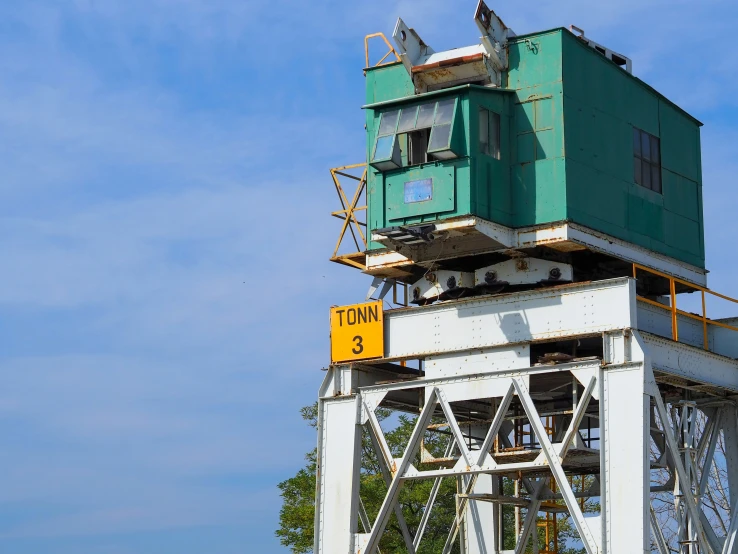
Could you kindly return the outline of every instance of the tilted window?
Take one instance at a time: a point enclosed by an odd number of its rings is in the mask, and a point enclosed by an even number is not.
[[[660,139],[646,132],[634,127],[633,130],[634,178],[635,183],[659,193],[662,192],[660,147]]]
[[[385,112],[381,114],[379,128],[371,160],[371,165],[380,171],[384,171],[394,169],[401,167],[401,155],[400,148],[396,132],[400,110],[394,109]]]
[[[450,159],[458,157],[452,146],[453,138],[453,129],[456,116],[457,98],[451,98],[398,109],[391,109],[382,113],[370,165],[381,171],[425,163],[434,159]]]

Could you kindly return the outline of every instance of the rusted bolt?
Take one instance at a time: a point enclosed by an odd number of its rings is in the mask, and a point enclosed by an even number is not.
[[[485,274],[484,278],[486,283],[491,284],[497,281],[497,273],[494,271],[487,271]]]
[[[552,280],[556,280],[560,279],[562,274],[561,271],[558,267],[553,267],[549,272],[549,278]]]
[[[431,272],[425,275],[425,279],[430,282],[434,282],[436,281],[436,277],[435,273]]]
[[[519,271],[527,271],[529,267],[526,259],[519,259],[517,260],[516,261],[516,269]]]
[[[456,288],[457,284],[456,279],[454,276],[450,276],[452,277],[449,277],[446,284],[448,289],[452,289]]]

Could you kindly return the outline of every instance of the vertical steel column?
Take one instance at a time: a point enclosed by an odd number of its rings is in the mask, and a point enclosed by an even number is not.
[[[467,505],[465,532],[466,554],[497,554],[499,550],[497,543],[497,523],[499,519],[499,503],[470,500]],[[497,478],[490,475],[479,475],[472,492],[474,494],[487,494],[492,495],[499,494],[497,483]],[[473,426],[470,433],[474,437],[481,437],[472,441],[472,449],[476,450],[482,447],[483,439],[487,434],[488,426]]]
[[[318,436],[318,460],[316,492],[315,539],[314,550],[315,554],[347,554],[353,552],[354,535],[357,531],[359,506],[359,481],[361,437],[361,428],[358,424],[357,417],[358,404],[355,396],[321,399],[319,403]]]
[[[724,435],[726,466],[728,477],[728,487],[730,495],[729,527],[727,533],[722,554],[738,554],[738,408],[734,405],[725,405],[721,423]]]
[[[649,513],[650,467],[649,455],[650,399],[645,390],[643,365],[639,365],[630,369],[602,370],[600,402],[601,469],[603,533],[603,551],[608,554],[633,553],[650,553]]]

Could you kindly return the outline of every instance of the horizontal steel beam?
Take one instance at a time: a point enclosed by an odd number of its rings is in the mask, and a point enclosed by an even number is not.
[[[432,305],[423,307],[405,308],[385,312],[385,359],[412,358],[512,344],[594,334],[636,326],[636,307],[635,282],[627,277],[602,281],[580,283],[553,288],[520,292]]]
[[[699,348],[676,342],[645,332],[641,332],[642,337],[654,370],[677,376],[728,391],[738,392],[738,360],[733,359],[711,353]]]

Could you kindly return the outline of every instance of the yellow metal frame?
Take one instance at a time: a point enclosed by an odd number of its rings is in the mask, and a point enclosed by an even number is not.
[[[366,187],[367,172],[365,163],[361,163],[330,169],[331,176],[343,209],[331,212],[331,215],[343,221],[339,237],[336,243],[331,260],[335,262],[365,270],[366,268],[364,251],[367,246],[367,241],[362,227],[366,228],[366,223],[358,220],[357,212],[366,211],[367,206],[357,206]],[[347,231],[349,231],[357,251],[352,253],[339,255],[339,250],[346,236]],[[352,199],[350,202],[344,190],[340,177],[357,181],[357,186]],[[360,176],[352,175],[349,171],[358,169],[364,168]]]
[[[384,62],[391,54],[395,56],[396,61],[400,61],[400,57],[383,33],[380,32],[367,35],[364,40],[366,67],[377,67],[381,65],[386,65]],[[381,38],[385,43],[389,49],[387,52],[376,64],[370,65],[369,54],[369,41],[374,38]],[[390,64],[394,62],[386,62]]]
[[[706,294],[712,295],[719,298],[738,304],[738,300],[703,287],[693,284],[639,264],[633,263],[633,278],[637,280],[637,275],[638,271],[643,271],[669,280],[670,289],[671,306],[666,306],[653,300],[638,295],[638,300],[648,304],[662,309],[667,310],[671,313],[672,329],[672,338],[675,342],[679,340],[678,316],[679,315],[701,322],[703,326],[704,349],[709,351],[708,325],[713,325],[738,332],[738,327],[733,326],[720,322],[709,319],[706,313]],[[676,283],[701,292],[702,308],[702,316],[678,309],[676,295]]]
[[[366,229],[366,222],[359,221],[356,214],[360,211],[366,211],[367,206],[358,206],[359,201],[366,188],[367,171],[365,162],[330,169],[331,176],[343,209],[331,212],[331,215],[342,220],[343,224],[330,261],[332,261],[360,269],[366,271],[366,258],[364,252],[367,247],[367,240],[362,227]],[[397,62],[401,59],[384,34],[380,32],[366,35],[364,40],[366,67],[370,67],[369,54],[369,43],[371,39],[381,38],[388,47],[388,51],[373,67],[384,65],[386,59],[393,54]],[[357,181],[357,188],[350,202],[338,176]],[[347,254],[338,254],[346,235],[349,230],[357,251]],[[347,172],[359,168],[364,168],[360,177]]]

